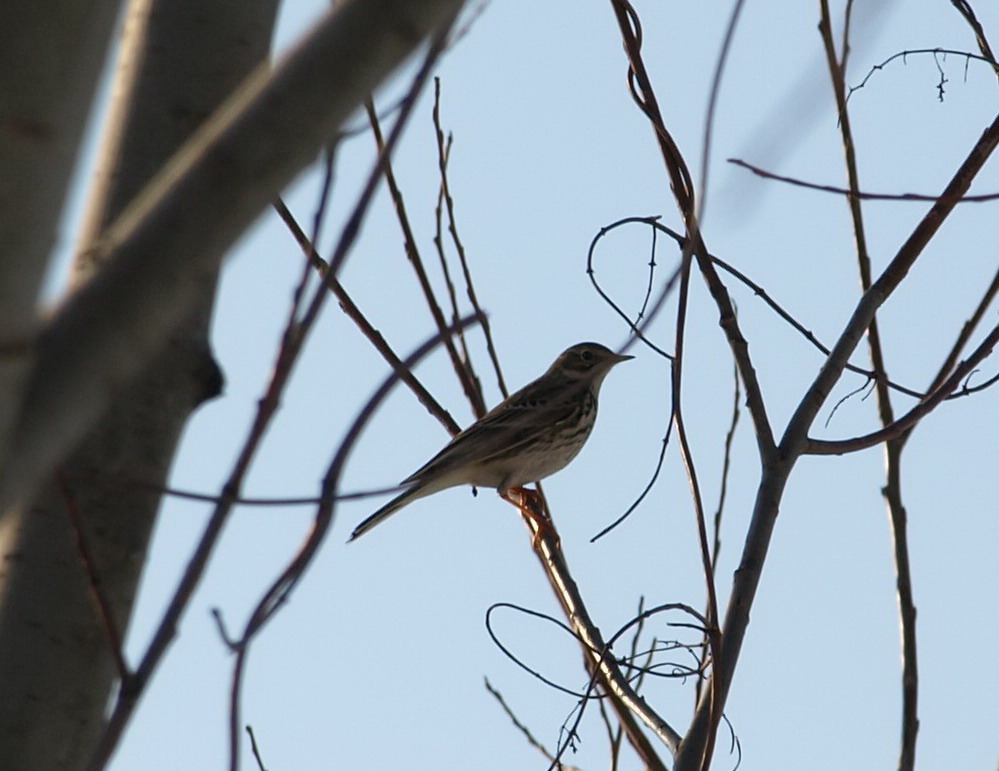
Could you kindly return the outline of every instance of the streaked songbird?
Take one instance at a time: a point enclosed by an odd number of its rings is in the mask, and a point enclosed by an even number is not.
[[[473,424],[461,432],[431,460],[402,482],[407,489],[358,525],[348,540],[354,540],[414,500],[454,486],[465,485],[497,489],[498,493],[541,524],[525,506],[524,499],[535,492],[523,490],[525,484],[542,480],[566,467],[579,453],[590,435],[596,418],[598,393],[605,377],[614,365],[634,357],[615,353],[600,344],[590,342],[574,345],[563,352],[543,375],[506,399]]]

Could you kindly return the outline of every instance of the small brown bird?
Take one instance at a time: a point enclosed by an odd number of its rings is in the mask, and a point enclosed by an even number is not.
[[[542,480],[565,467],[576,457],[589,437],[596,418],[598,393],[605,377],[613,366],[634,357],[617,354],[597,343],[580,343],[564,351],[541,377],[516,392],[458,435],[426,464],[402,482],[407,489],[358,525],[348,540],[354,540],[412,501],[448,488],[464,484],[495,488],[502,497],[512,501],[508,494],[528,483]]]

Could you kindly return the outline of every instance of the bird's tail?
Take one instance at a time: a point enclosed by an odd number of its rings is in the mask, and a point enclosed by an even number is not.
[[[427,491],[417,484],[404,491],[357,525],[349,537],[348,542],[353,541],[383,521],[410,502],[427,494]]]

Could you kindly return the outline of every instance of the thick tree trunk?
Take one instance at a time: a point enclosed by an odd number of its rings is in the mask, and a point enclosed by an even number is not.
[[[209,351],[208,331],[216,277],[208,274],[200,284],[194,308],[135,382],[113,398],[110,410],[30,502],[4,514],[5,574],[0,619],[0,756],[4,769],[77,769],[87,762],[97,737],[112,684],[117,675],[114,637],[127,626],[160,497],[132,480],[163,484],[185,421],[197,405],[221,391],[221,377]],[[88,249],[170,156],[268,53],[277,2],[136,0],[129,11],[111,113],[76,264],[75,283],[83,283],[102,267]],[[100,610],[87,572],[95,574],[105,606]]]
[[[25,35],[16,77],[42,91],[35,104],[28,88],[0,106],[0,264],[0,299],[6,298],[8,282],[17,281],[18,306],[0,303],[0,694],[0,763],[5,771],[81,768],[99,735],[113,679],[120,673],[118,638],[126,627],[160,496],[133,482],[163,482],[185,420],[196,406],[219,392],[222,380],[209,351],[207,332],[219,263],[226,249],[335,134],[338,127],[400,62],[460,9],[461,0],[354,0],[329,13],[280,67],[243,78],[268,51],[276,0],[132,0],[110,125],[75,272],[77,287],[51,316],[40,323],[35,304],[86,105],[92,96],[114,7],[81,2],[28,4],[23,26],[4,24],[0,39]],[[32,158],[17,160],[19,173],[53,175],[22,199],[4,184],[8,158],[20,158],[27,140]],[[11,210],[21,206],[42,208],[45,219],[28,221]],[[30,250],[7,235],[34,231]],[[204,121],[242,80],[235,95]],[[11,70],[0,66],[0,86]]]
[[[37,2],[5,4],[0,25],[0,465],[3,461],[15,426],[23,387],[34,359],[34,338],[38,330],[37,299],[56,237],[65,197],[119,7],[119,0],[41,0]]]

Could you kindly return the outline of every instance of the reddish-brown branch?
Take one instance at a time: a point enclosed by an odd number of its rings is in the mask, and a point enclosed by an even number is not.
[[[680,735],[640,697],[612,655],[608,655],[609,649],[596,625],[591,618],[581,595],[569,569],[553,527],[544,529],[538,526],[536,517],[524,518],[531,532],[534,550],[570,625],[580,643],[588,671],[608,696],[629,741],[647,768],[656,771],[666,771],[666,767],[639,724],[638,719],[655,733],[671,752],[675,753],[680,743]]]
[[[451,435],[457,434],[461,429],[452,416],[426,389],[411,370],[407,369],[381,333],[372,325],[347,292],[345,288],[335,276],[329,276],[327,282],[330,290],[335,297],[340,308],[353,322],[395,372],[399,373],[401,380],[414,394],[427,411],[436,418]],[[328,264],[317,252],[311,241],[301,228],[294,216],[281,200],[273,206],[320,277],[327,278]]]
[[[385,161],[383,172],[404,238],[405,252],[412,266],[432,317],[439,331],[443,332],[448,326],[423,264],[422,257],[410,224],[407,211],[402,194],[395,177],[390,161]],[[445,339],[445,348],[451,360],[453,368],[477,418],[485,414],[486,410],[479,383],[471,369],[471,362],[460,356],[453,340]],[[369,119],[380,154],[384,154],[384,141],[381,133],[379,120],[370,99],[366,104]]]
[[[440,80],[435,78],[435,101],[433,113],[433,120],[437,142],[439,171],[441,184],[436,216],[438,233],[435,238],[441,255],[442,266],[446,266],[443,253],[443,244],[440,235],[442,215],[441,202],[446,207],[449,234],[459,259],[465,283],[467,297],[474,311],[478,313],[483,320],[481,325],[485,340],[488,354],[492,363],[500,392],[504,399],[509,395],[487,317],[481,309],[468,263],[464,245],[458,233],[453,201],[447,171],[451,145],[450,138],[445,142],[440,120]]]
[[[110,603],[103,590],[99,570],[87,537],[84,519],[78,507],[69,485],[61,472],[56,472],[56,482],[61,492],[76,539],[78,553],[88,579],[88,583],[97,608],[99,618],[105,633],[110,650],[115,662],[119,678],[124,684],[131,677],[132,673],[124,657],[123,639]]]
[[[686,325],[689,291],[689,259],[682,270],[676,323],[675,356],[672,365],[672,409],[681,456],[686,472],[694,507],[703,574],[706,588],[707,626],[705,633],[711,660],[717,660],[721,654],[722,641],[718,627],[719,622],[714,567],[707,531],[707,527],[702,495],[691,448],[688,440],[682,408],[682,370],[684,359],[684,334]],[[710,764],[710,746],[705,755],[705,767]]]

